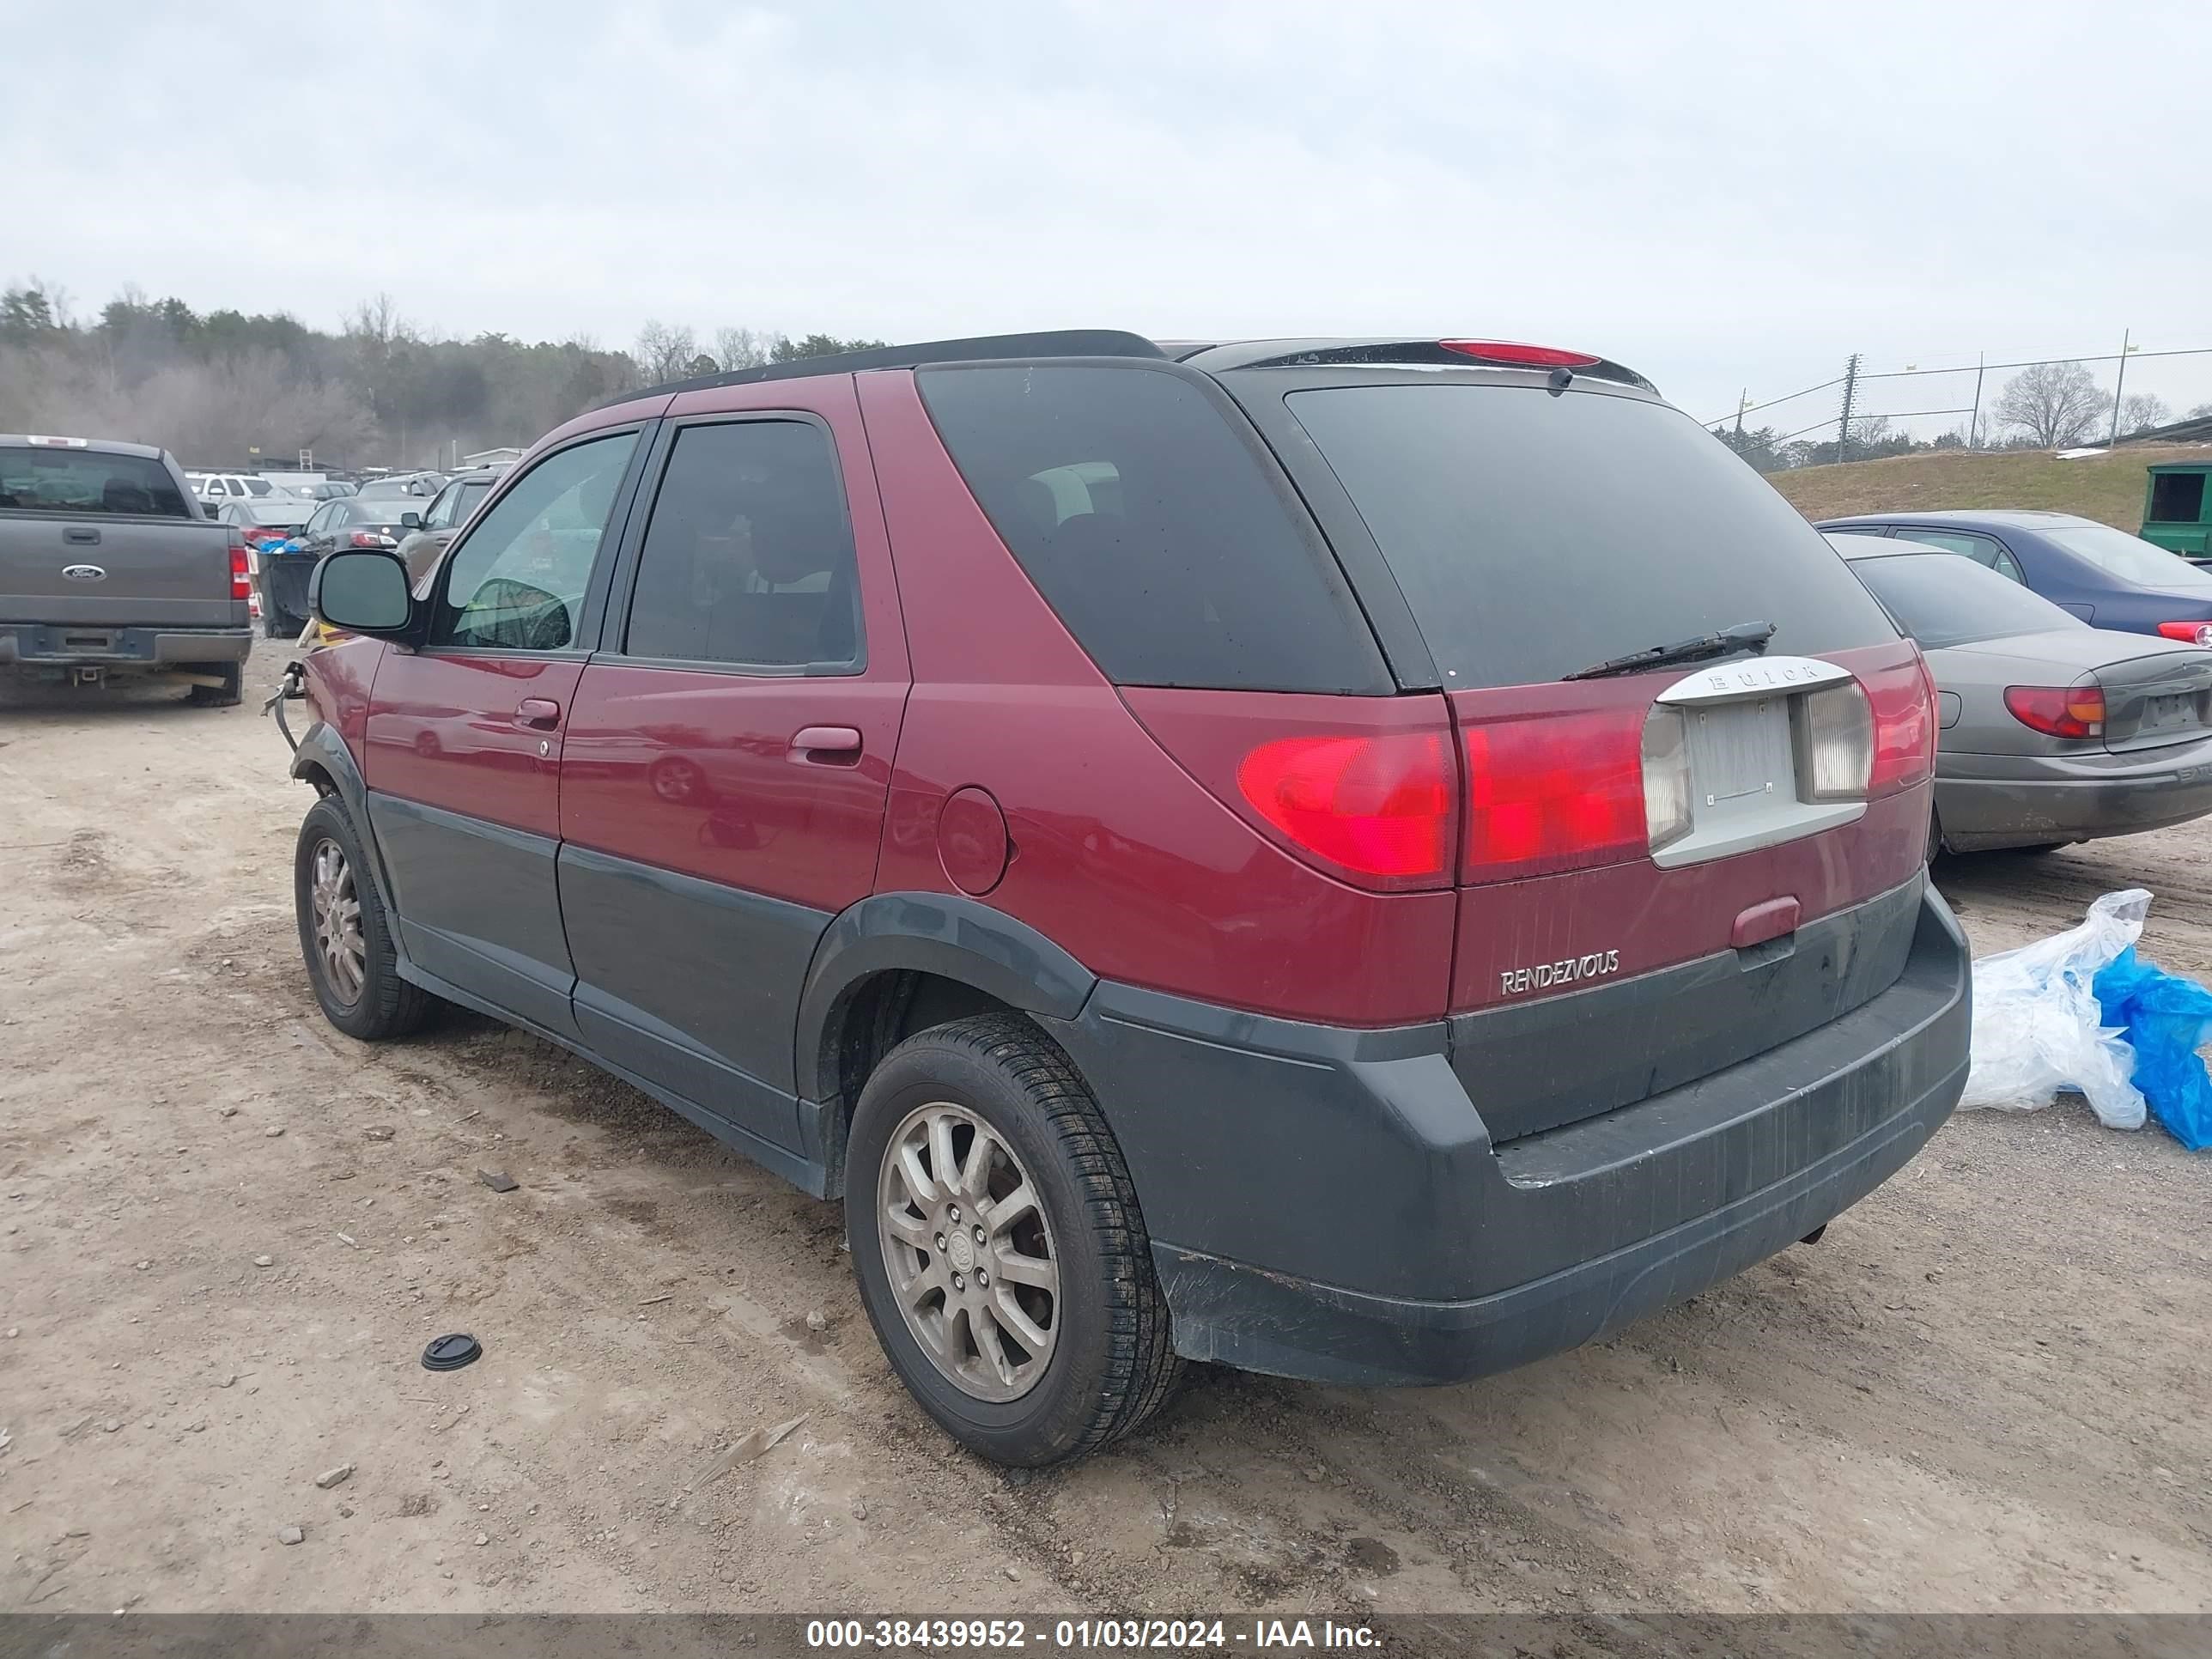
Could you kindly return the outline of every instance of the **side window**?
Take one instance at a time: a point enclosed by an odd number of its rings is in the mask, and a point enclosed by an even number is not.
[[[576,643],[583,605],[610,513],[637,438],[632,431],[576,444],[547,457],[504,495],[446,562],[444,587],[431,631],[430,644],[504,650],[560,651]]]
[[[916,380],[931,418],[968,486],[1025,574],[1106,676],[1119,684],[1336,692],[1388,684],[1378,647],[1333,558],[1297,505],[1276,487],[1238,416],[1215,405],[1195,382],[1149,368],[997,366],[923,368]]]
[[[853,667],[862,660],[855,556],[847,505],[829,435],[816,425],[796,420],[759,420],[689,427],[678,434],[654,501],[640,556],[623,648],[628,656],[782,669]]]
[[[2008,578],[2016,583],[2025,580],[2017,562],[1994,538],[1968,532],[1943,531],[1925,531],[1908,526],[1905,532],[1909,539],[1939,547],[1959,555]]]
[[[319,508],[311,514],[301,532],[306,535],[317,535],[326,530],[333,521],[332,509],[327,505]]]

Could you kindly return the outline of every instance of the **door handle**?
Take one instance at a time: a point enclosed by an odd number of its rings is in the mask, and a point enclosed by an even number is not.
[[[848,726],[808,726],[799,731],[791,739],[787,757],[794,763],[852,766],[859,762],[864,742],[860,730]]]
[[[551,699],[532,697],[521,700],[517,706],[515,721],[519,726],[535,730],[550,730],[558,726],[561,715],[561,706]]]
[[[86,526],[69,526],[64,530],[64,538],[66,544],[76,545],[97,545],[100,541],[100,532],[97,528]]]

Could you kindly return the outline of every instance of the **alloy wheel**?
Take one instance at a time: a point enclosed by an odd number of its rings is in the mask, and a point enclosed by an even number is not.
[[[891,1288],[907,1328],[941,1374],[978,1401],[1007,1401],[1021,1398],[1042,1379],[1057,1341],[1060,1302],[1058,1259],[1037,1189],[1007,1143],[977,1115],[957,1104],[937,1101],[908,1113],[890,1138],[879,1172],[878,1203],[881,1245]]]
[[[362,929],[361,908],[353,871],[343,851],[334,840],[325,837],[318,843],[312,858],[312,904],[316,944],[326,984],[337,999],[349,1006],[359,1000],[366,980],[367,947]]]

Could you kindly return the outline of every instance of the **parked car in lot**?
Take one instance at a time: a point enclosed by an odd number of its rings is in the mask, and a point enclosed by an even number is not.
[[[356,495],[337,498],[315,506],[289,544],[258,555],[256,563],[264,624],[270,638],[296,638],[307,621],[307,581],[317,562],[334,548],[395,549],[405,529],[399,521],[406,497],[367,498]]]
[[[252,475],[193,473],[185,475],[191,483],[193,493],[201,500],[218,505],[229,500],[259,499],[280,495],[284,493],[268,480]]]
[[[435,471],[419,471],[411,473],[386,475],[363,481],[355,493],[368,498],[409,497],[427,499],[434,496],[447,481],[445,475]]]
[[[2090,626],[2044,599],[1948,550],[1914,541],[1835,533],[1828,538],[1897,622],[1922,647],[1938,689],[1940,734],[1929,850],[2051,849],[2073,842],[2164,827],[2212,813],[2212,651]]]
[[[224,501],[215,511],[218,521],[237,526],[248,547],[257,550],[265,543],[283,541],[304,526],[315,509],[315,502],[288,493],[264,497]]]
[[[305,662],[307,720],[291,769],[318,792],[298,838],[294,888],[306,970],[327,1018],[356,1038],[400,1036],[445,997],[571,1047],[815,1194],[842,1195],[859,1295],[899,1376],[945,1429],[990,1458],[1038,1465],[1108,1443],[1163,1401],[1184,1358],[1340,1382],[1436,1382],[1494,1371],[1595,1338],[1808,1237],[1906,1162],[1954,1106],[1967,1067],[1967,963],[1960,930],[1924,878],[1935,717],[1921,657],[1827,545],[1759,477],[1631,371],[1590,356],[1498,343],[1323,339],[1176,346],[1097,332],[946,342],[744,370],[635,395],[554,432],[502,481],[416,595],[395,556],[339,547],[314,575],[317,615],[359,635]]]
[[[506,468],[495,466],[456,474],[420,514],[410,508],[401,512],[400,521],[406,532],[398,551],[413,579],[419,581],[429,570],[438,556],[487,495]]]
[[[358,485],[344,480],[326,479],[317,483],[292,486],[292,493],[316,501],[332,500],[358,493]]]
[[[82,438],[0,434],[0,669],[20,678],[92,684],[156,675],[189,687],[194,702],[228,705],[240,702],[241,665],[251,647],[246,546],[236,527],[211,522],[189,493],[173,459],[157,447]]]
[[[2100,629],[2152,635],[2212,647],[2212,574],[2166,549],[2106,525],[2075,515],[2033,510],[1871,514],[1820,521],[1819,529],[1860,535],[1900,536],[1965,556],[2026,587]]]

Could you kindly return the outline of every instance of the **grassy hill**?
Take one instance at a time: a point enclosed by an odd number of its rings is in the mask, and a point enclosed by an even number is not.
[[[2130,446],[2106,455],[2062,461],[2048,452],[1921,453],[1857,463],[1791,470],[1768,475],[1770,482],[1810,520],[1885,511],[1936,511],[1969,508],[2030,508],[2073,513],[2134,532],[2141,526],[2148,465],[2174,459],[2212,460],[2212,452],[2203,447]]]

